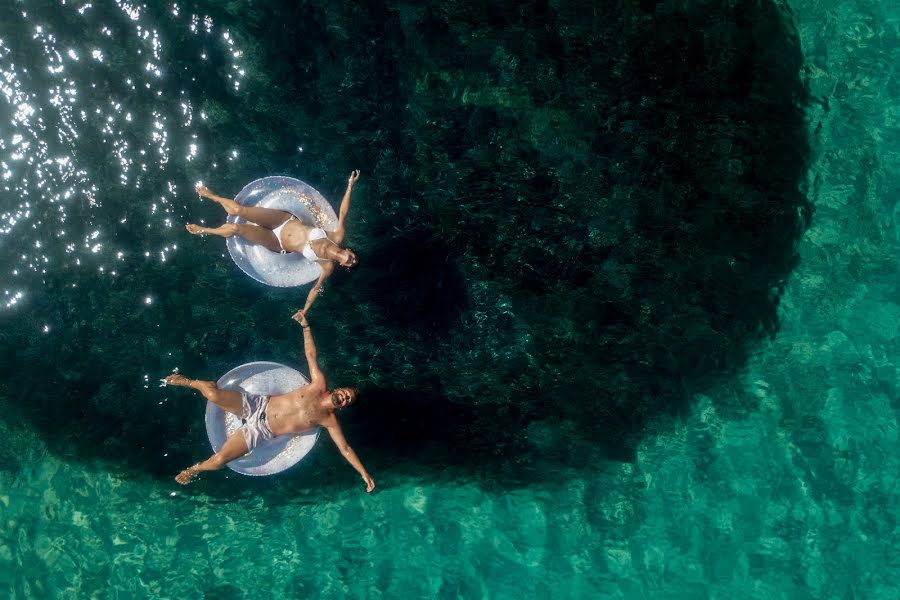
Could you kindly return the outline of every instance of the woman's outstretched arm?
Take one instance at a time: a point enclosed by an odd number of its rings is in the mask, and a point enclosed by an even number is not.
[[[349,177],[348,184],[339,209],[338,222],[337,228],[331,237],[334,242],[340,244],[343,240],[345,232],[345,223],[347,215],[349,211],[351,195],[353,186],[360,174],[360,170],[354,170]]]
[[[305,314],[311,307],[313,303],[320,293],[325,280],[334,272],[334,263],[330,261],[324,264],[320,263],[322,272],[315,284],[308,294],[306,302],[302,311]]]

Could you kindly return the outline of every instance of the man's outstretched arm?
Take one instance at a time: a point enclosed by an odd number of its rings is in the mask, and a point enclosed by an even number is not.
[[[375,488],[375,483],[364,467],[354,451],[347,442],[343,434],[337,418],[332,416],[331,422],[324,424],[334,442],[343,456],[360,475],[365,483],[367,492],[371,492]]]
[[[312,336],[310,327],[304,311],[300,309],[291,317],[301,325],[303,332],[305,354],[308,364],[311,380],[315,381],[325,378],[317,362],[317,353],[315,343]]]

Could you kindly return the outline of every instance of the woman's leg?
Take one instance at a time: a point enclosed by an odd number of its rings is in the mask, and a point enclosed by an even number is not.
[[[179,374],[172,374],[165,379],[167,385],[182,386],[191,388],[201,392],[204,397],[226,411],[235,414],[240,417],[243,413],[242,398],[241,393],[233,390],[227,390],[219,389],[214,381],[193,380]]]
[[[288,220],[292,217],[291,213],[284,211],[260,207],[240,206],[239,216],[253,223],[269,229],[274,229]]]
[[[238,429],[226,442],[219,451],[206,460],[184,470],[175,478],[178,483],[185,485],[191,482],[199,472],[205,471],[220,470],[229,462],[244,455],[249,451],[242,430]]]
[[[250,224],[240,224],[226,223],[216,228],[209,228],[191,224],[186,225],[186,229],[193,234],[211,234],[226,238],[232,237],[233,235],[237,234],[254,244],[263,246],[274,252],[281,252],[282,248],[280,242],[271,229]]]
[[[241,217],[248,221],[269,229],[274,229],[292,217],[291,213],[284,211],[260,207],[253,207],[241,205],[232,199],[225,198],[217,195],[204,188],[198,188],[198,192],[202,197],[206,197],[220,204],[229,215]]]

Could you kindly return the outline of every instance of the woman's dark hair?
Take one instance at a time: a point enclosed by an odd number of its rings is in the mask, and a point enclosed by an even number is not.
[[[349,271],[358,266],[359,262],[359,258],[356,252],[352,249],[348,247],[343,248],[348,251],[352,254],[352,260],[353,260],[352,264],[346,266],[345,269]]]

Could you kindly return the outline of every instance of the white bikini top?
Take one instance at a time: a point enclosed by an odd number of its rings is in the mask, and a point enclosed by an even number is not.
[[[328,260],[326,259],[322,259],[315,253],[310,244],[310,242],[324,238],[328,239],[325,231],[320,228],[313,228],[309,231],[307,241],[301,253],[308,259],[313,261],[320,260]]]

